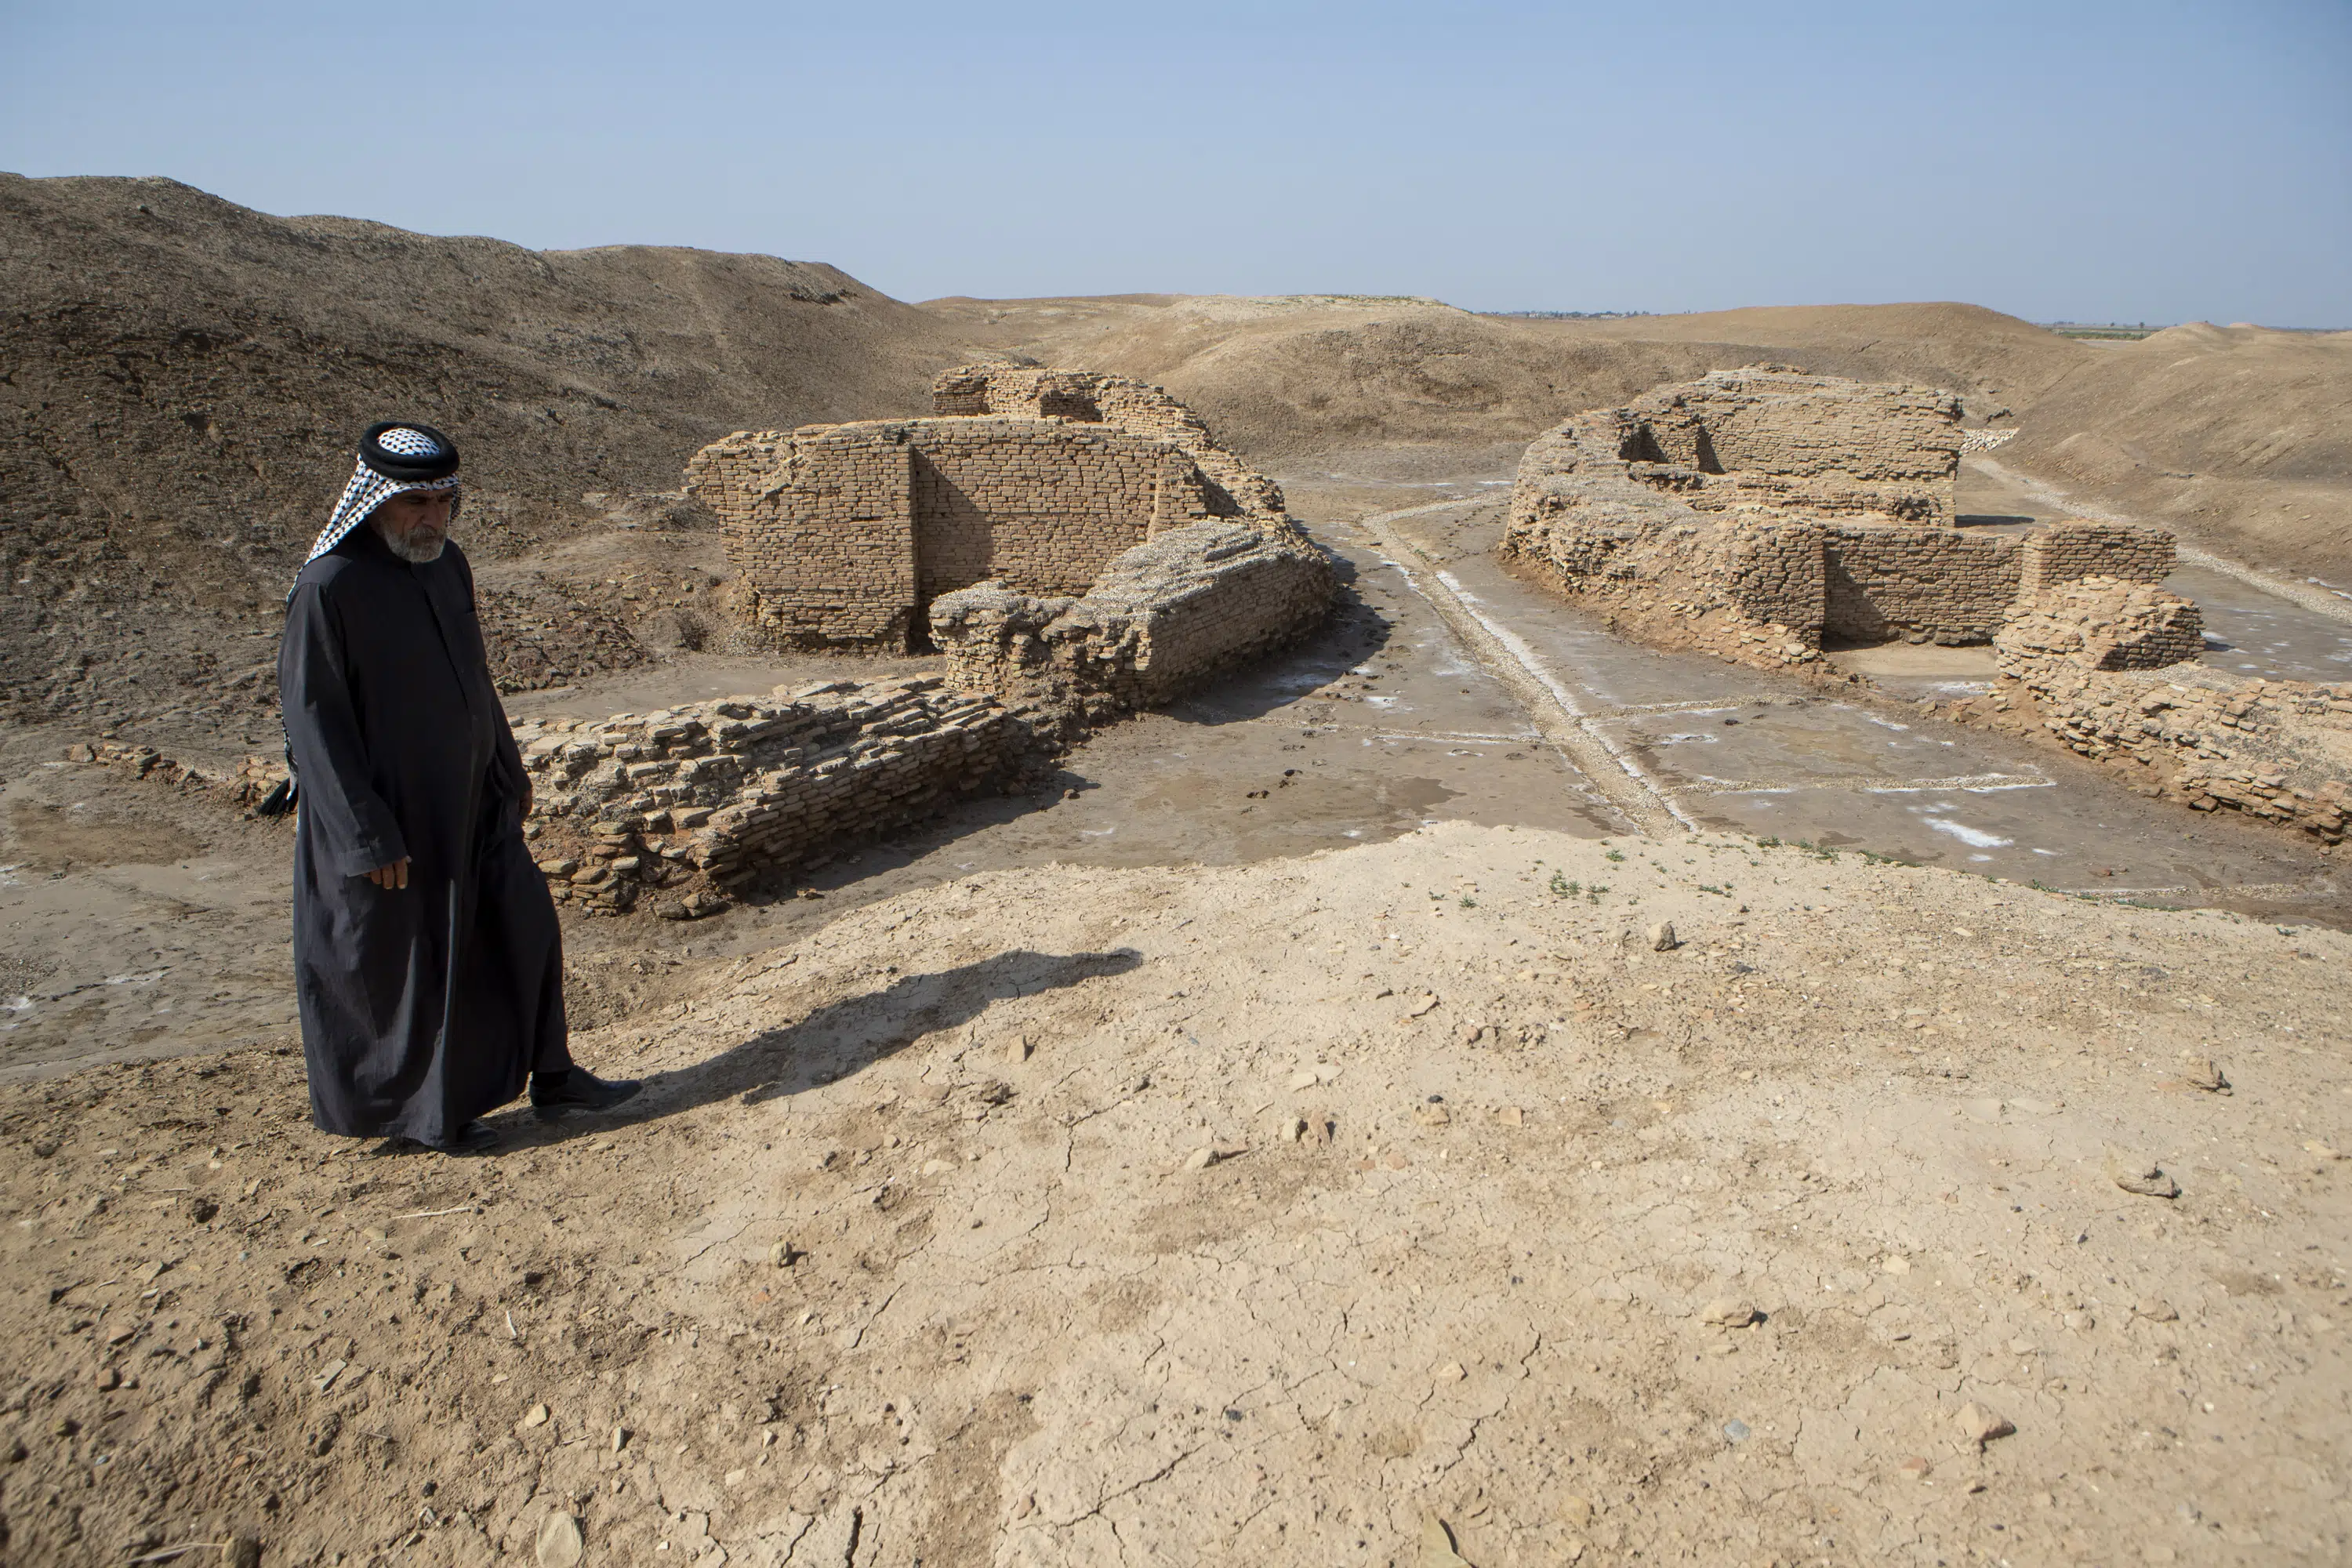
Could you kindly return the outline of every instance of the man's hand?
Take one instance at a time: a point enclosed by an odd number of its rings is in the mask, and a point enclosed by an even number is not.
[[[365,876],[378,887],[385,889],[406,889],[409,879],[409,858],[404,858],[396,861],[366,872]]]

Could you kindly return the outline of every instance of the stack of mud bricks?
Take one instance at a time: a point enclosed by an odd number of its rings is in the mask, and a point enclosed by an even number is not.
[[[1212,514],[1255,517],[1281,515],[1285,503],[1279,489],[1223,449],[1196,414],[1158,387],[1100,373],[987,363],[942,372],[933,384],[934,413],[943,416],[1005,415],[1104,423],[1131,434],[1166,440],[1191,455],[1212,487]]]
[[[2192,601],[2156,585],[2107,574],[2059,584],[2039,592],[2000,628],[1995,640],[1998,667],[2006,675],[2023,679],[2046,665],[2061,664],[2101,671],[2155,668],[2199,659],[2202,647],[2202,614]]]
[[[2097,575],[2131,583],[2159,584],[2170,575],[2176,565],[2176,540],[2168,531],[2138,525],[2068,520],[2044,528],[2028,536],[2020,573],[2019,594],[2022,599],[2060,584]]]
[[[2304,829],[2332,844],[2343,840],[2352,800],[2352,688],[2249,678],[2198,664],[2202,620],[2193,602],[2149,584],[2095,575],[2043,590],[2001,629],[1995,644],[2001,675],[2031,689],[2045,727],[2065,746],[2095,761],[2136,763],[2149,770],[2154,790],[2206,811],[2224,806]]]
[[[869,683],[832,682],[767,700],[734,699],[592,721],[560,720],[517,723],[516,736],[535,784],[534,824],[565,848],[541,858],[561,897],[601,911],[625,910],[646,886],[688,887],[698,879],[731,889],[761,874],[814,864],[834,851],[916,820],[958,795],[998,786],[1023,764],[1025,738],[995,700],[946,689],[936,677]]]
[[[1058,707],[1072,724],[1090,724],[1116,713],[1160,702],[1302,637],[1328,614],[1336,580],[1328,556],[1294,529],[1210,522],[1168,532],[1116,558],[1083,598],[1036,598],[989,584],[942,596],[931,607],[931,637],[948,657],[958,686],[990,692],[1024,708]]]

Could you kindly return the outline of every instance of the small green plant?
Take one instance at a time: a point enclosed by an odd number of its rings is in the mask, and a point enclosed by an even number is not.
[[[1459,900],[1459,907],[1465,909],[1474,909],[1477,907],[1476,900],[1466,894],[1461,897]]]
[[[1626,858],[1622,853],[1614,849],[1605,852],[1604,858],[1612,862],[1618,863],[1623,862]]]
[[[1766,837],[1757,840],[1758,847],[1761,848],[1768,848],[1780,847],[1782,841],[1776,836]]]
[[[1595,905],[1599,903],[1601,897],[1610,890],[1606,885],[1593,883],[1588,890],[1588,902]]]
[[[1581,890],[1578,881],[1566,879],[1560,872],[1554,871],[1549,883],[1549,890],[1557,897],[1569,898],[1577,896]]]

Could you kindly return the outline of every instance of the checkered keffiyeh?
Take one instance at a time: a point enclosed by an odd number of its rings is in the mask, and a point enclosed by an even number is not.
[[[404,422],[386,422],[371,426],[360,440],[356,466],[325,528],[319,533],[305,561],[305,566],[329,552],[388,500],[400,494],[417,491],[451,493],[451,517],[454,521],[459,503],[458,455],[453,442],[431,427]],[[258,815],[276,818],[293,809],[299,795],[299,783],[289,743],[285,752],[289,776],[256,808]],[[288,601],[290,605],[295,589],[289,587]]]
[[[458,491],[461,480],[454,471],[433,479],[399,479],[379,471],[370,461],[367,447],[370,443],[390,457],[428,464],[454,456],[454,449],[437,433],[405,426],[394,426],[372,434],[326,526],[319,532],[304,564],[329,552],[386,500],[402,493]],[[452,495],[452,521],[456,516],[461,498]]]

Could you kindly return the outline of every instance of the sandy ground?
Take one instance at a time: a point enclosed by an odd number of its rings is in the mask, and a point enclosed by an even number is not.
[[[479,1563],[581,1530],[592,1563],[1422,1563],[1431,1517],[1469,1563],[2340,1562],[2352,1541],[2345,1350],[2352,1100],[2339,988],[2352,938],[2210,912],[2147,911],[1717,836],[1667,843],[1448,823],[1381,844],[1234,868],[992,872],[874,903],[580,1042],[588,1061],[656,1076],[625,1117],[548,1127],[509,1113],[488,1158],[395,1155],[307,1129],[296,1057],[259,1051],[110,1069],[0,1089],[6,1214],[0,1327],[19,1348],[0,1419],[13,1560],[78,1564],[249,1534],[268,1563]],[[2182,1052],[2220,1063],[2231,1092],[2202,1089]]]

